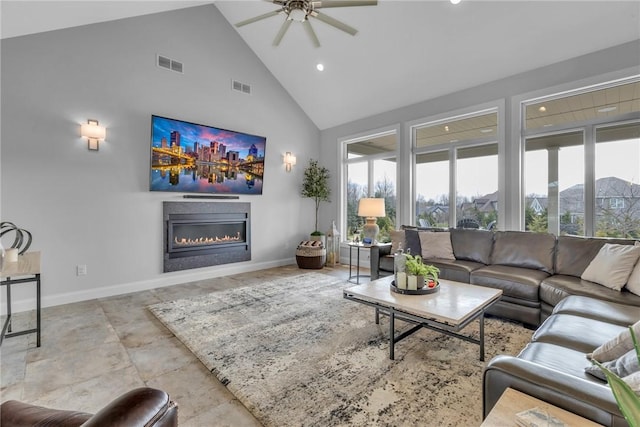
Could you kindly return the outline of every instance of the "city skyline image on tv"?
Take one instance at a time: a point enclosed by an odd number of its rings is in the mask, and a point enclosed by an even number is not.
[[[265,137],[153,115],[151,130],[151,150],[150,191],[157,191],[220,194],[262,195],[266,141]]]

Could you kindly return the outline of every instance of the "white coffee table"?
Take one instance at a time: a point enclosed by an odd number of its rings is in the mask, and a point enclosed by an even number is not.
[[[379,314],[386,315],[390,318],[389,326],[390,360],[394,360],[394,347],[396,343],[422,328],[426,328],[480,345],[480,360],[484,361],[484,313],[486,309],[499,300],[502,294],[502,290],[440,279],[440,288],[438,292],[425,295],[408,295],[392,292],[390,286],[394,276],[390,276],[364,284],[358,285],[344,289],[343,298],[367,305],[375,308],[375,322],[379,325]],[[458,333],[475,319],[479,319],[479,339]],[[395,336],[395,319],[414,324],[412,328]]]

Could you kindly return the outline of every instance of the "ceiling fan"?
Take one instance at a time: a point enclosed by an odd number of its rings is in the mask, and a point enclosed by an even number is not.
[[[356,29],[325,14],[318,11],[318,9],[325,8],[341,7],[366,6],[377,5],[377,0],[325,0],[321,1],[299,0],[266,0],[282,7],[280,9],[261,15],[236,23],[236,28],[249,24],[274,16],[282,14],[287,16],[273,42],[273,46],[278,46],[293,21],[301,22],[315,47],[319,47],[320,43],[317,36],[310,23],[310,18],[315,18],[327,24],[353,35],[357,33]]]

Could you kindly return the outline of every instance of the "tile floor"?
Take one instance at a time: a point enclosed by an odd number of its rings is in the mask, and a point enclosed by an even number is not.
[[[319,270],[301,270],[293,265],[222,277],[112,297],[47,308],[42,309],[42,341],[40,349],[35,346],[35,334],[5,339],[0,349],[0,401],[14,399],[49,407],[84,411],[94,413],[117,396],[135,387],[148,386],[165,390],[179,404],[179,426],[261,426],[258,422],[230,392],[203,366],[199,360],[146,309],[147,305],[258,283],[262,281]],[[35,323],[35,313],[20,313],[14,316],[14,330],[29,328]],[[349,268],[342,266],[334,269],[323,269],[323,273],[347,279]]]

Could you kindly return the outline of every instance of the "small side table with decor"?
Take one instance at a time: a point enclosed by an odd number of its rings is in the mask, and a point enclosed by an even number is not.
[[[41,341],[41,274],[40,251],[36,252],[28,252],[18,256],[18,260],[14,262],[5,262],[0,273],[0,286],[6,286],[6,318],[0,336],[0,346],[5,338],[34,333],[36,333],[36,341],[37,347],[40,347]],[[11,286],[25,283],[35,283],[36,287],[36,328],[18,331],[12,331]]]
[[[531,425],[563,425],[567,427],[596,427],[601,425],[593,422],[570,412],[511,388],[507,388],[481,425],[483,427],[525,426],[529,425],[516,421],[518,414],[523,414],[531,409],[535,411],[537,424]],[[540,416],[546,416],[550,419],[557,420],[557,422],[544,424],[541,420]]]

